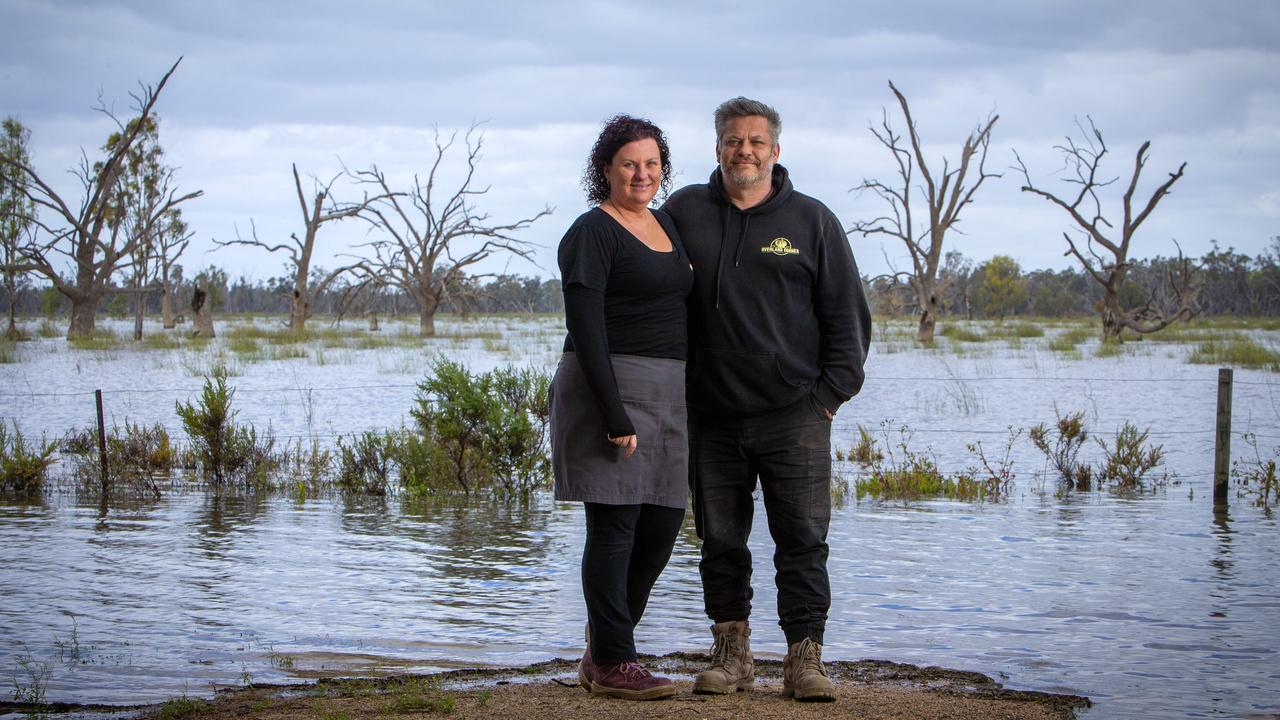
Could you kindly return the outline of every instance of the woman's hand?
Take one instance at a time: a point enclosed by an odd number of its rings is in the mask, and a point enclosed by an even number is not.
[[[637,447],[637,436],[633,434],[632,435],[622,436],[614,438],[608,438],[609,442],[620,448],[625,448],[625,458],[629,459],[633,454]]]

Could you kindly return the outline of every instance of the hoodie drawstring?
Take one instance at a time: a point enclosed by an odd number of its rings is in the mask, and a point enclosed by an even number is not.
[[[739,267],[746,234],[749,228],[749,223],[751,215],[745,212],[742,216],[742,224],[738,239],[737,249],[736,249],[734,266]]]
[[[722,212],[722,237],[719,249],[716,272],[715,297],[715,308],[718,309],[720,302],[720,293],[723,263],[725,251],[727,245],[728,233],[729,207],[725,205]]]

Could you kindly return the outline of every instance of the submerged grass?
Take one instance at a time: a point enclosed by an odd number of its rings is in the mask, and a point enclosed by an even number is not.
[[[184,346],[182,334],[175,330],[152,334],[144,335],[142,342],[142,348],[150,350],[171,350],[180,348]]]
[[[1021,322],[998,323],[989,328],[986,334],[987,338],[1017,339],[1036,338],[1045,336],[1045,330],[1041,325],[1030,322]]]
[[[987,339],[987,336],[970,328],[963,325],[952,323],[948,323],[943,325],[942,329],[937,334],[953,341],[974,343],[983,342]]]
[[[1049,341],[1048,346],[1051,351],[1067,353],[1076,352],[1079,345],[1097,334],[1096,329],[1089,327],[1073,326],[1057,334]]]
[[[91,337],[70,339],[67,344],[78,350],[101,351],[121,350],[124,341],[119,335],[109,330],[96,329]]]
[[[1188,362],[1196,364],[1225,364],[1254,369],[1264,369],[1274,372],[1280,372],[1280,354],[1245,335],[1233,335],[1228,337],[1211,339],[1200,343],[1187,358]]]

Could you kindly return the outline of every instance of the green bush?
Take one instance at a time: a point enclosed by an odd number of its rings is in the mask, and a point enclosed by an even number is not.
[[[56,461],[53,457],[57,444],[47,442],[43,436],[38,445],[28,443],[15,422],[11,433],[6,425],[0,422],[0,493],[22,496],[37,494],[42,491],[48,476],[48,470]]]
[[[1246,432],[1243,436],[1244,443],[1252,450],[1253,459],[1240,459],[1232,462],[1231,474],[1238,484],[1238,492],[1240,496],[1253,495],[1255,504],[1270,513],[1273,505],[1280,503],[1280,474],[1277,469],[1280,462],[1280,448],[1273,448],[1269,457],[1259,448],[1257,434]]]
[[[368,431],[352,437],[349,444],[340,437],[337,442],[337,485],[345,492],[358,492],[376,495],[386,495],[389,484],[391,471],[399,441],[395,434]]]
[[[1149,429],[1141,431],[1126,421],[1115,436],[1113,445],[1109,445],[1101,439],[1096,439],[1104,454],[1104,460],[1099,473],[1100,479],[1114,482],[1123,488],[1131,489],[1141,487],[1145,476],[1163,461],[1163,446],[1147,446]]]
[[[529,369],[504,368],[474,375],[460,364],[441,357],[434,364],[432,376],[420,383],[412,412],[420,442],[407,442],[402,451],[401,476],[409,490],[442,490],[441,482],[467,493],[485,486],[517,491],[545,484],[550,476],[548,427],[549,421],[548,374]]]
[[[310,492],[318,492],[331,477],[331,471],[333,467],[333,455],[329,450],[322,448],[319,441],[313,438],[305,444],[301,439],[297,440],[291,450],[286,450],[283,464],[285,473],[297,495],[304,498]]]
[[[399,474],[401,487],[411,496],[426,496],[453,489],[455,474],[451,459],[446,453],[444,448],[433,437],[406,430],[395,436],[391,452]]]
[[[173,445],[167,430],[158,423],[150,427],[125,421],[123,432],[117,424],[105,436],[108,465],[109,481],[113,486],[158,497],[160,493],[159,481],[171,476],[174,468],[180,464],[180,452]],[[92,491],[100,488],[101,470],[96,430],[91,427],[73,431],[61,442],[62,452],[75,457],[73,473],[83,490]]]
[[[1041,423],[1030,429],[1029,435],[1033,443],[1049,460],[1058,472],[1060,479],[1068,485],[1077,489],[1089,489],[1092,482],[1092,469],[1087,463],[1081,464],[1078,460],[1079,451],[1087,441],[1088,431],[1084,424],[1084,411],[1061,415],[1055,406],[1054,410],[1056,421],[1052,428]]]
[[[280,466],[281,460],[274,452],[274,436],[259,437],[253,426],[237,426],[234,421],[236,413],[231,407],[235,390],[227,386],[225,369],[217,368],[211,377],[206,377],[201,394],[194,404],[175,402],[175,409],[192,444],[192,450],[204,474],[220,486],[229,480],[250,485],[267,484],[271,473]]]

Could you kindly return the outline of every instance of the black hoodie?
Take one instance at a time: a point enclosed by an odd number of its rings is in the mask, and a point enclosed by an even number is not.
[[[692,409],[707,416],[754,416],[781,409],[809,395],[833,413],[861,389],[871,330],[870,313],[847,237],[835,215],[820,202],[794,190],[784,167],[774,164],[771,197],[754,207],[741,211],[728,200],[718,167],[707,184],[688,186],[672,194],[663,208],[675,221],[695,271],[695,284],[689,300],[688,402]]]

